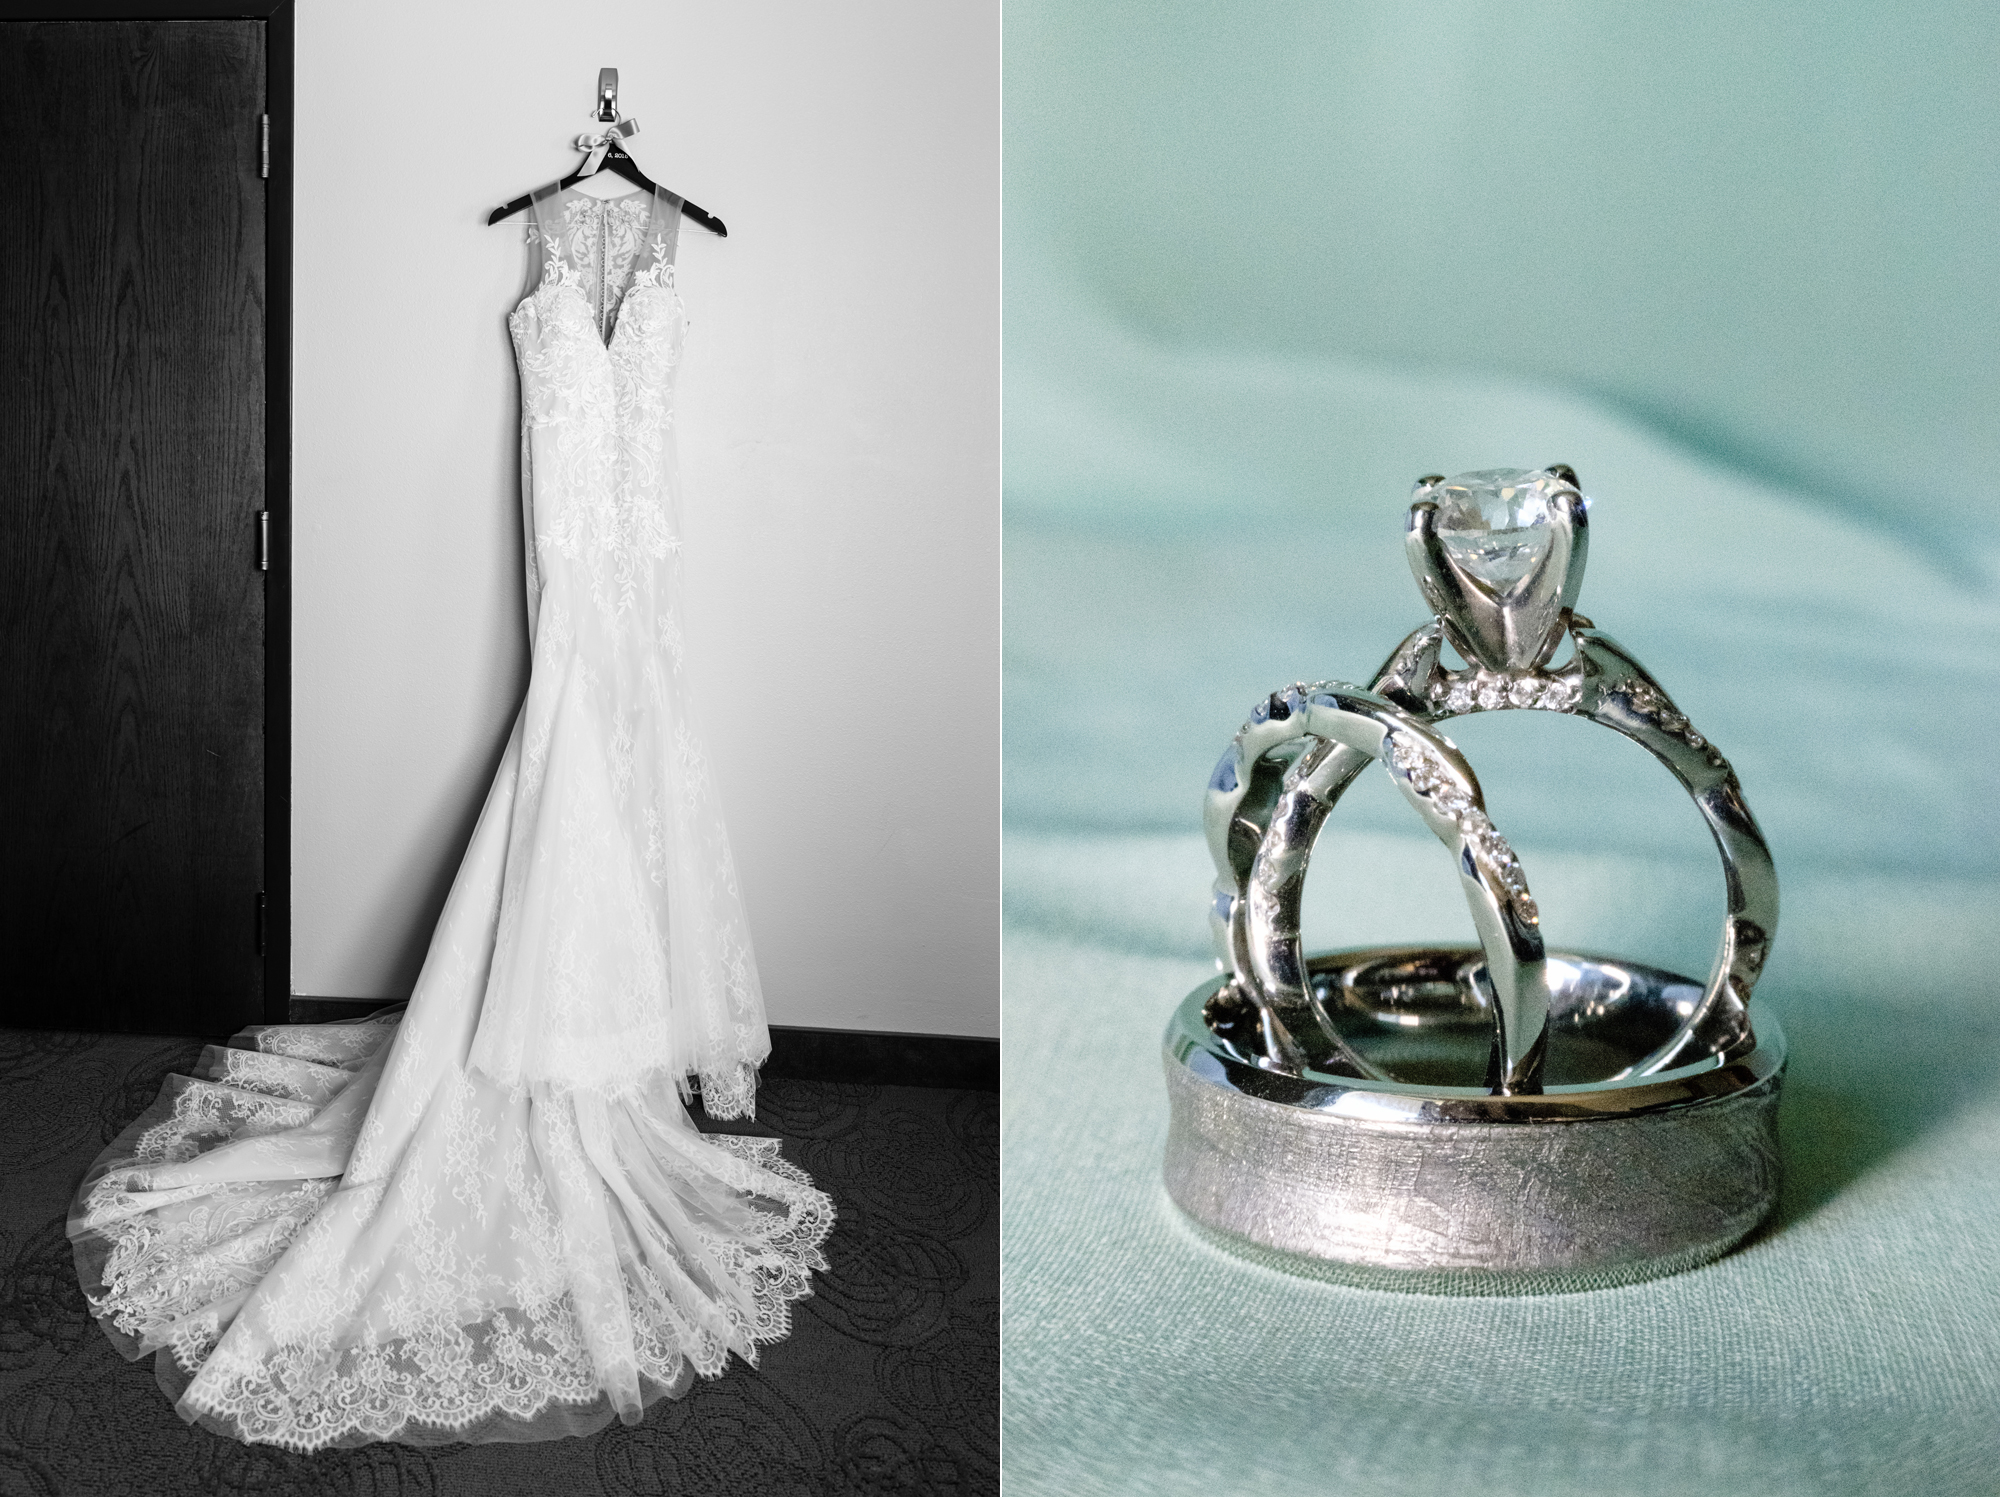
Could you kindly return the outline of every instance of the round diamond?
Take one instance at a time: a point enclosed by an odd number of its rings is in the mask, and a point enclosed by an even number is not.
[[[1530,707],[1536,699],[1539,689],[1537,682],[1529,678],[1523,678],[1513,682],[1509,688],[1509,699],[1512,705],[1519,708]]]
[[[1438,505],[1433,529],[1447,552],[1465,572],[1503,593],[1524,579],[1540,564],[1550,545],[1553,498],[1568,485],[1547,471],[1502,469],[1471,472],[1445,480],[1427,492]]]
[[[1496,678],[1488,678],[1481,681],[1477,688],[1476,699],[1480,708],[1487,710],[1496,710],[1505,704],[1507,691],[1506,683]]]

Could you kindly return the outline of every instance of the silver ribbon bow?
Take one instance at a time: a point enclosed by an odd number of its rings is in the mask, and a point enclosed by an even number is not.
[[[614,123],[608,124],[596,133],[586,131],[576,137],[576,148],[590,152],[578,175],[588,177],[600,168],[609,146],[627,139],[638,132],[639,127],[635,119],[621,118]]]

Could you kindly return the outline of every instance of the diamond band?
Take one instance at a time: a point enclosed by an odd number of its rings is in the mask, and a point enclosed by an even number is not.
[[[1426,695],[1435,713],[1457,715],[1508,708],[1571,711],[1581,702],[1581,672],[1506,674],[1481,670],[1470,670],[1457,673],[1441,673],[1426,687]]]

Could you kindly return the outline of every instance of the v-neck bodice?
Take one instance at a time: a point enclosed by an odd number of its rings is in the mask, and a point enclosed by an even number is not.
[[[672,444],[674,386],[686,325],[672,267],[680,200],[660,191],[604,200],[550,186],[535,195],[533,255],[540,265],[538,281],[508,319],[520,369],[523,416],[522,478],[527,530],[530,634],[539,634],[544,615],[572,622],[585,610],[617,622],[611,632],[622,651],[631,610],[678,606],[670,568],[680,545]]]
[[[677,242],[680,201],[661,191],[634,193],[606,200],[553,184],[533,194],[533,234],[541,252],[543,286],[553,279],[576,289],[589,307],[600,342],[610,345],[623,301],[632,288],[670,276]]]

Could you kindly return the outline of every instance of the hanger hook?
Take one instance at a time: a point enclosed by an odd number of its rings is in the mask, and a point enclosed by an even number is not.
[[[618,72],[617,68],[601,68],[598,80],[598,101],[597,118],[602,122],[611,122],[617,120]]]

